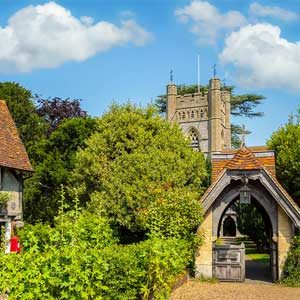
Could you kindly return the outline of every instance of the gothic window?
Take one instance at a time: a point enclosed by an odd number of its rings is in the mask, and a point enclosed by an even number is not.
[[[200,114],[200,118],[203,119],[204,115],[204,113],[202,109],[201,108]]]
[[[185,118],[185,112],[182,112],[182,120],[186,119]]]
[[[191,111],[191,118],[194,119],[194,111]]]
[[[200,141],[198,131],[197,133],[196,129],[193,128],[189,130],[188,135],[188,136],[190,140],[190,145],[193,149],[198,150],[200,149]]]

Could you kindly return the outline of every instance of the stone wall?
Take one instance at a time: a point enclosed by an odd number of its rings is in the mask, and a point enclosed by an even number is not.
[[[293,228],[291,220],[289,218],[283,210],[279,207],[278,208],[278,278],[281,279],[281,277],[283,269],[287,256],[293,237]]]
[[[195,263],[196,270],[195,271],[195,275],[197,278],[202,277],[207,278],[211,278],[212,276],[212,263],[213,255],[212,248],[213,242],[215,238],[212,234],[212,228],[213,230],[212,221],[212,211],[210,208],[205,215],[202,223],[198,230],[198,233],[204,235],[204,241],[203,243],[196,254]]]

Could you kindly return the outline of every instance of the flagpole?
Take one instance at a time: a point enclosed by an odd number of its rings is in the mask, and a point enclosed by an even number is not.
[[[200,56],[198,53],[198,57],[197,72],[198,73],[197,75],[198,79],[197,77],[198,80],[198,84],[197,82],[198,86],[198,93],[200,93]]]

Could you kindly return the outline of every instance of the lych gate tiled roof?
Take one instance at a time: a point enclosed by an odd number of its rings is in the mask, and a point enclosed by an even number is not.
[[[254,156],[252,152],[247,148],[244,146],[240,148],[233,158],[225,165],[225,168],[232,170],[242,169],[245,170],[260,169],[263,167],[262,166]]]
[[[262,146],[260,147],[246,147],[244,146],[237,150],[235,149],[226,150],[212,154],[212,183],[201,198],[201,202],[206,213],[208,210],[220,194],[227,186],[231,184],[228,180],[228,175],[230,179],[230,171],[256,170],[255,174],[261,178],[265,178],[261,182],[269,191],[276,201],[287,214],[298,228],[300,228],[300,208],[283,187],[276,178],[275,169],[275,155],[274,151]],[[237,177],[239,173],[234,172]],[[267,184],[263,182],[269,182]]]
[[[224,168],[229,169],[235,169],[239,170],[243,169],[248,170],[265,168],[270,173],[275,176],[275,156],[273,151],[268,149],[264,146],[256,146],[252,147],[243,147],[239,149],[233,149],[225,150],[220,153],[214,155],[212,159],[212,181],[214,182],[218,176]]]
[[[33,170],[24,146],[20,138],[16,127],[5,102],[0,99],[0,166],[26,171],[33,171]]]

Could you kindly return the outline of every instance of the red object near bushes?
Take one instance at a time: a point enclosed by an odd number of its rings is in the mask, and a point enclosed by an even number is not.
[[[10,245],[10,252],[19,253],[20,253],[20,245],[19,238],[18,236],[14,236],[11,238]]]

